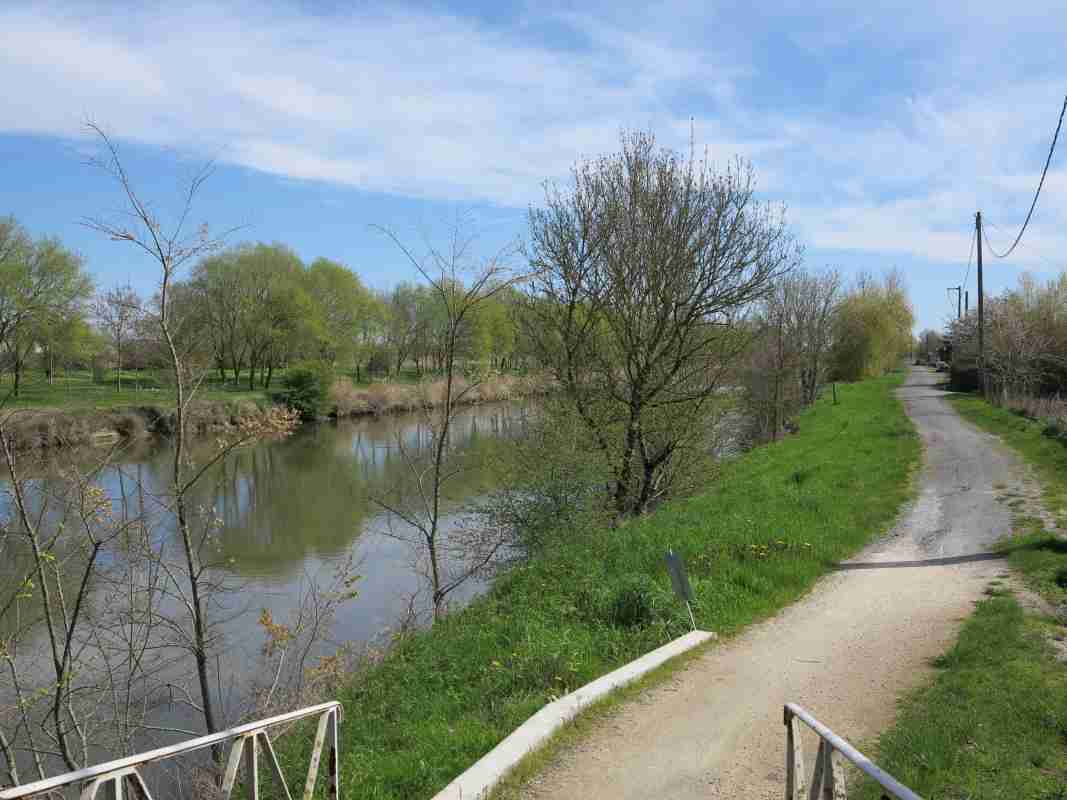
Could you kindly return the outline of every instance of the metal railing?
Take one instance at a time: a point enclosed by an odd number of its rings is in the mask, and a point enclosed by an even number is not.
[[[94,800],[101,789],[106,788],[108,798],[124,800],[128,788],[131,797],[153,800],[140,772],[142,766],[208,748],[214,748],[229,740],[233,741],[223,774],[219,795],[225,799],[231,796],[243,760],[245,767],[243,785],[250,799],[259,800],[259,759],[261,747],[267,764],[286,800],[293,800],[266,729],[317,715],[318,723],[302,798],[310,800],[314,792],[323,749],[329,738],[328,783],[328,798],[338,800],[340,791],[338,728],[342,709],[339,702],[331,701],[175,744],[38,781],[6,789],[0,789],[0,800],[17,800],[56,791],[71,786],[81,786],[80,800]]]
[[[787,729],[786,762],[786,800],[847,800],[844,777],[840,762],[842,756],[879,784],[890,795],[882,795],[900,800],[923,800],[920,796],[901,784],[798,705],[790,703],[784,706],[784,722]],[[805,787],[805,773],[800,734],[800,721],[819,736],[820,743],[813,767],[811,786]]]

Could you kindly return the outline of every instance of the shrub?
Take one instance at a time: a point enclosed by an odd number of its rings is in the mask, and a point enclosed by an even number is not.
[[[389,373],[392,363],[390,355],[386,350],[377,350],[371,354],[367,364],[367,370],[368,374],[373,374],[384,375]]]
[[[333,372],[330,366],[321,362],[309,362],[289,368],[282,382],[283,389],[272,396],[274,400],[297,412],[303,420],[316,419],[322,416],[325,410],[330,386],[333,382]]]
[[[636,574],[626,577],[614,591],[610,604],[610,623],[618,627],[636,627],[646,625],[652,621],[657,591],[654,581],[647,575]]]
[[[335,415],[339,418],[368,412],[370,410],[365,393],[356,388],[351,381],[345,378],[341,378],[334,381],[329,390],[329,401],[334,410]]]
[[[146,434],[146,424],[145,417],[135,410],[127,410],[116,414],[114,425],[116,431],[126,438],[138,438]]]
[[[658,607],[661,611],[668,609],[670,599],[666,589],[658,585],[651,574],[631,573],[612,579],[609,573],[595,572],[586,577],[572,593],[573,611],[578,618],[589,624],[597,624],[620,628],[635,628],[649,625],[656,619]]]

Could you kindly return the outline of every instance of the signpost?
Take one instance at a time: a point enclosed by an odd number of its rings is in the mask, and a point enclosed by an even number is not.
[[[666,556],[667,568],[670,575],[673,589],[677,597],[685,603],[690,617],[692,628],[695,632],[696,627],[691,605],[693,594],[686,572],[684,564],[680,556],[669,547]]]

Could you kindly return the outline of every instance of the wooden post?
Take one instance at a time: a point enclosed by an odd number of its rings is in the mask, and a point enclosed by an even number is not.
[[[833,399],[833,404],[836,405],[838,404],[838,399],[836,387],[836,382],[832,383]]]
[[[978,318],[978,362],[980,390],[983,396],[986,394],[986,381],[984,335],[984,298],[983,275],[983,241],[981,212],[976,213],[977,259],[977,284],[978,296],[977,300]]]

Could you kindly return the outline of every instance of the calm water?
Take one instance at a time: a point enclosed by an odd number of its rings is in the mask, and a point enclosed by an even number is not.
[[[232,705],[242,693],[244,676],[258,664],[264,635],[256,621],[262,608],[270,609],[276,621],[286,622],[310,579],[330,577],[350,556],[354,558],[359,596],[344,606],[332,630],[335,642],[370,643],[402,619],[410,598],[424,586],[412,546],[386,533],[403,533],[402,526],[375,502],[411,482],[411,472],[398,445],[398,439],[410,453],[425,447],[430,437],[420,415],[397,415],[307,426],[288,438],[238,449],[206,474],[197,486],[191,505],[215,513],[219,527],[207,560],[221,564],[220,573],[231,590],[220,595],[212,614],[222,635],[218,652],[223,684]],[[454,424],[452,438],[462,470],[449,486],[446,527],[460,517],[465,503],[476,499],[497,485],[496,457],[504,441],[520,432],[529,412],[524,404],[498,403],[463,409]],[[168,485],[172,456],[169,446],[142,444],[125,449],[115,465],[104,470],[99,481],[112,497],[117,513],[154,519],[155,535],[165,542],[175,539],[169,518],[154,512],[153,494],[164,494]],[[453,602],[461,604],[486,587],[483,581],[471,581],[453,593]],[[45,493],[58,483],[45,468],[35,482],[34,492]],[[198,439],[192,448],[194,460],[208,458],[212,442]],[[428,607],[423,593],[417,605],[424,610]]]

